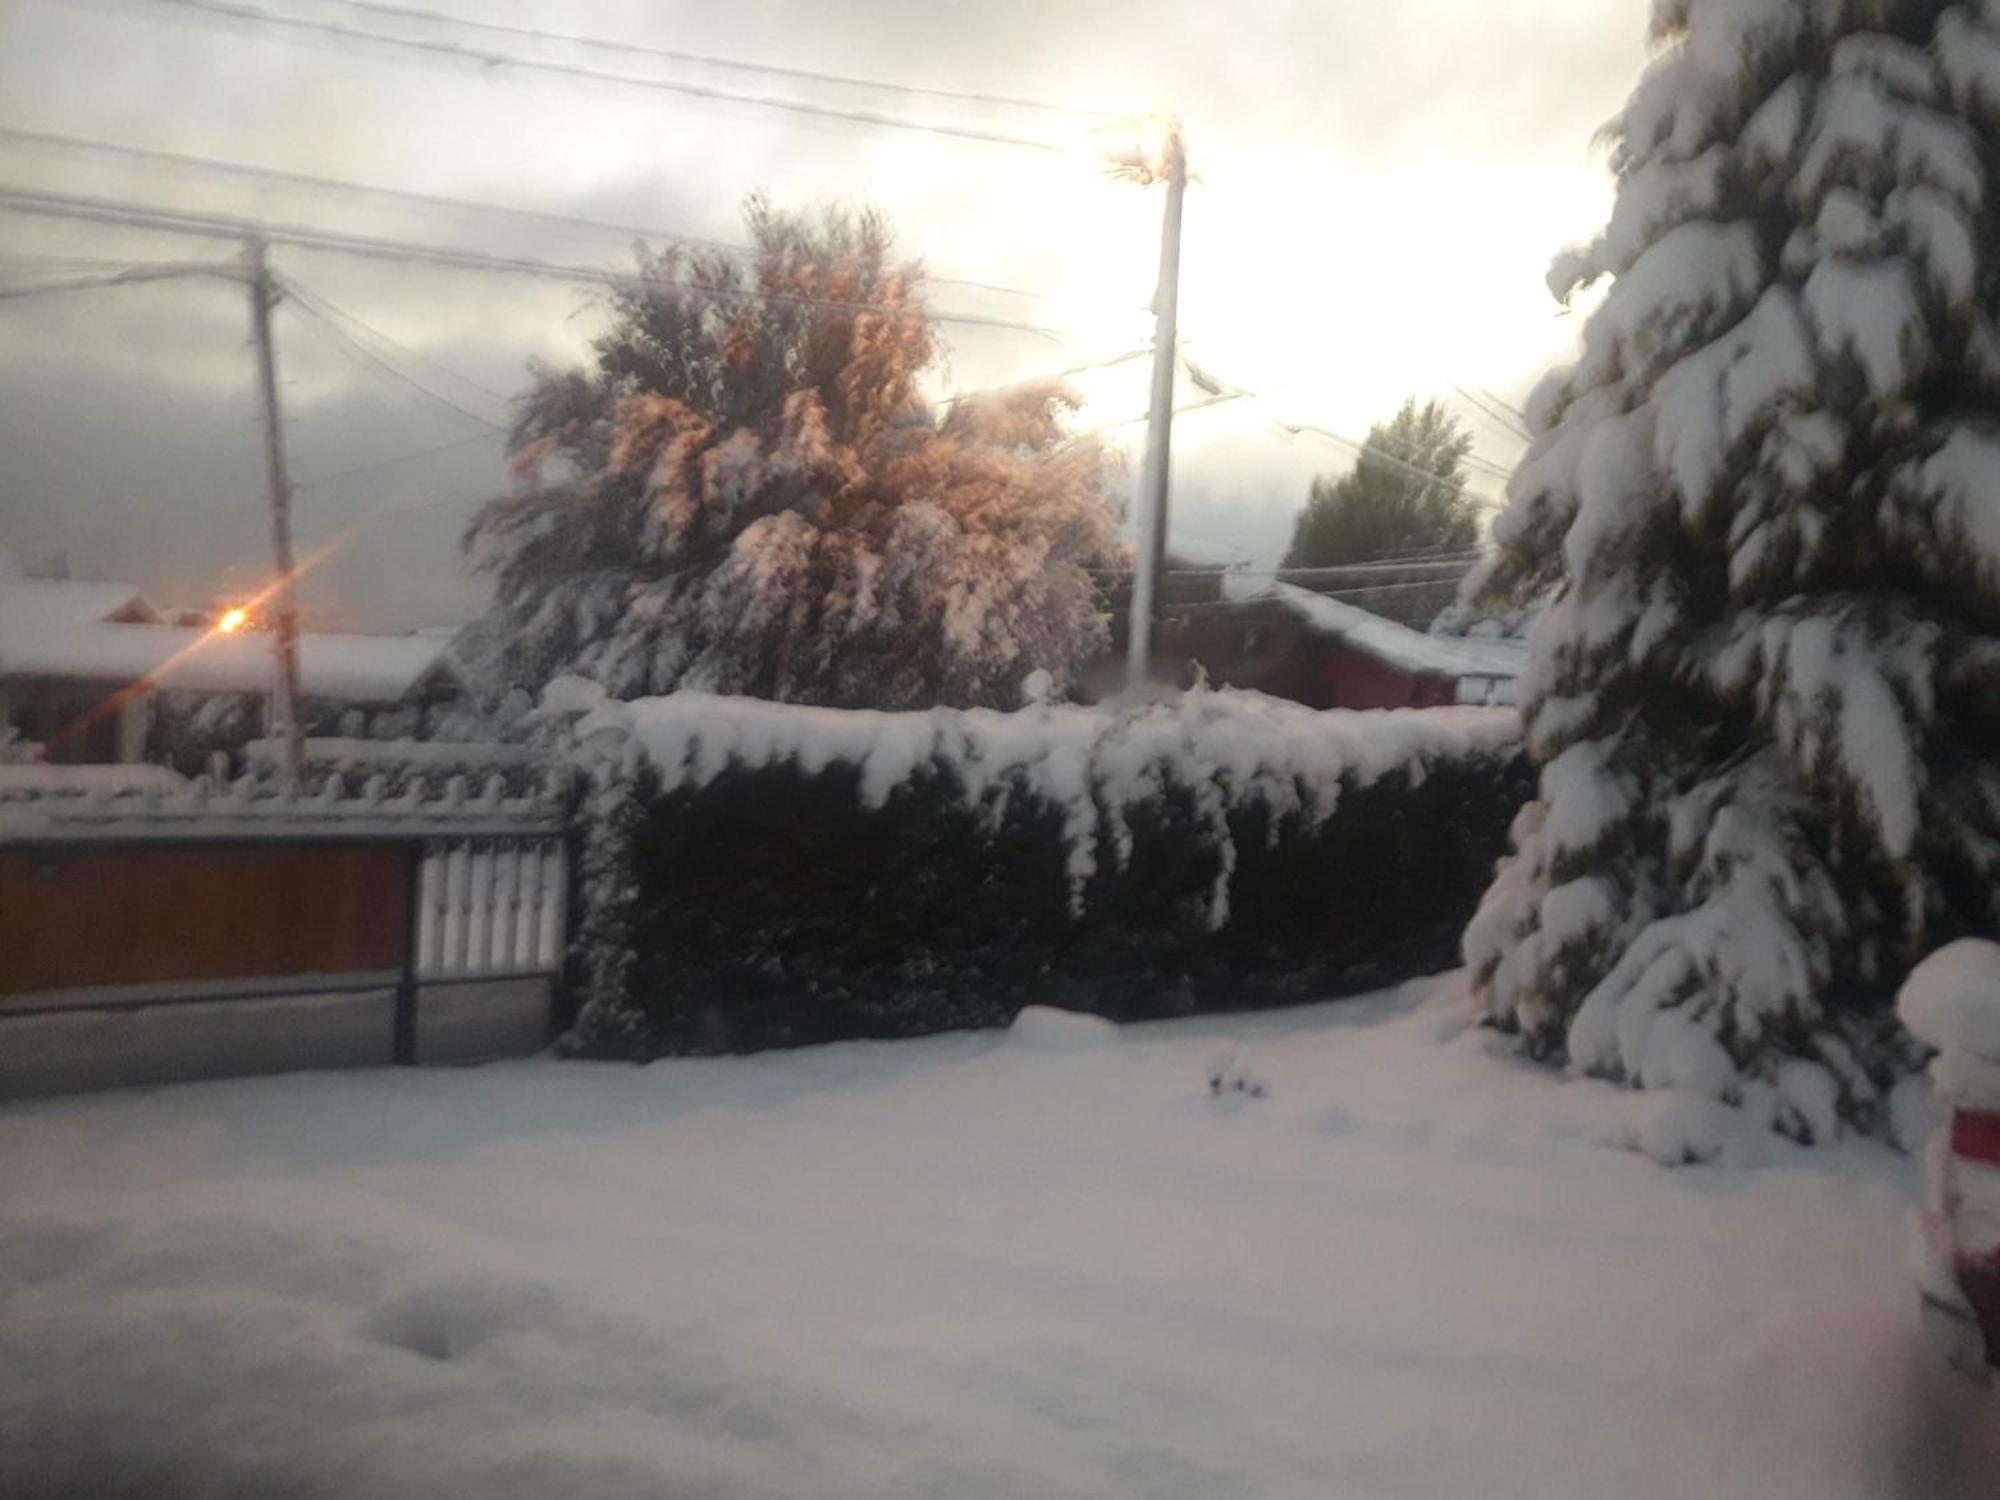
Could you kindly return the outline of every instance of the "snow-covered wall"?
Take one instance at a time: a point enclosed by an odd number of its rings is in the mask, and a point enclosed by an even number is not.
[[[686,997],[646,993],[661,986],[705,988],[716,975],[694,952],[816,992],[866,945],[870,987],[952,991],[940,1014],[1005,1016],[963,993],[996,966],[1063,972],[1086,949],[1095,976],[1185,990],[1193,969],[1227,990],[1230,965],[1289,978],[1369,966],[1372,922],[1383,964],[1449,963],[1453,944],[1402,941],[1467,914],[1527,788],[1515,714],[1503,708],[1324,713],[1256,694],[1203,691],[1148,705],[883,713],[817,709],[689,693],[620,704],[571,679],[554,685],[543,711],[567,720],[569,740],[594,789],[586,801],[580,933],[587,935],[582,989],[621,1008],[670,1009]],[[628,899],[639,905],[628,939],[607,915]],[[1391,897],[1425,909],[1388,911]],[[1158,1008],[1196,1009],[1184,996]],[[605,949],[630,941],[631,959]]]

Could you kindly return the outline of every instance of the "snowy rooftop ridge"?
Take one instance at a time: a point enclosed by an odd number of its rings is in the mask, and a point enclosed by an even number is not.
[[[273,670],[271,636],[262,632],[217,633],[200,627],[165,624],[137,590],[125,584],[23,579],[0,573],[0,677],[56,678],[123,685],[144,680],[163,688],[218,693],[263,693],[269,690]],[[461,683],[461,671],[449,656],[450,641],[435,635],[381,636],[305,631],[300,638],[300,666],[305,693],[312,697],[352,703],[400,703],[432,682]]]
[[[1401,771],[1417,781],[1442,762],[1512,757],[1520,744],[1519,716],[1509,709],[1457,708],[1379,711],[1319,710],[1253,692],[1199,690],[1169,701],[1127,705],[1046,705],[1015,711],[937,709],[897,713],[818,708],[692,693],[615,703],[582,679],[564,678],[550,684],[543,711],[582,713],[572,731],[584,756],[636,746],[658,771],[665,789],[704,785],[728,768],[791,764],[812,775],[840,762],[858,768],[862,802],[875,807],[925,769],[950,768],[968,805],[997,819],[1018,789],[1064,811],[1073,905],[1096,870],[1097,835],[1104,830],[1121,861],[1130,848],[1128,813],[1172,784],[1192,790],[1198,814],[1223,857],[1209,912],[1214,926],[1228,921],[1227,885],[1236,854],[1228,814],[1256,806],[1276,817],[1301,814],[1316,826],[1332,815],[1344,791]]]
[[[1512,680],[1524,671],[1528,654],[1526,641],[1508,639],[1443,636],[1420,632],[1355,605],[1281,581],[1224,579],[1225,596],[1236,602],[1275,601],[1301,618],[1310,630],[1332,638],[1392,668],[1418,676]]]
[[[121,617],[142,622],[158,623],[163,617],[138,589],[128,583],[66,579],[29,579],[0,570],[0,650],[10,641],[37,631],[61,631],[99,624]]]

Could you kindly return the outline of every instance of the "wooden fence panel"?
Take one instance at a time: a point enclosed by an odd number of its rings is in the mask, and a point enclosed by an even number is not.
[[[92,987],[400,970],[404,962],[409,924],[411,863],[403,847],[385,843],[320,844],[204,843],[187,845],[0,848],[0,995]]]

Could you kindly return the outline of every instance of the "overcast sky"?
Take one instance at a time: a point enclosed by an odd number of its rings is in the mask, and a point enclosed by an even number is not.
[[[1575,337],[1541,280],[1551,254],[1601,225],[1611,192],[1594,136],[1643,67],[1646,0],[1017,0],[980,6],[923,0],[586,0],[410,0],[490,21],[946,90],[1031,97],[1113,114],[1179,113],[1199,180],[1187,201],[1181,330],[1191,357],[1270,398],[1185,416],[1176,426],[1175,540],[1273,558],[1311,476],[1352,462],[1337,446],[1281,432],[1272,415],[1359,435],[1405,396],[1488,389],[1515,403]],[[759,188],[786,207],[839,199],[877,203],[932,272],[1034,291],[1033,298],[941,285],[934,306],[1058,328],[1061,337],[951,324],[946,388],[978,387],[1119,354],[1146,338],[1161,196],[1093,171],[1084,120],[686,66],[518,39],[482,43],[572,64],[1070,142],[1068,155],[849,123],[575,77],[480,66],[233,19],[164,0],[0,0],[0,125],[737,241],[741,198]],[[35,565],[62,553],[76,574],[134,580],[165,601],[195,603],[257,587],[269,559],[243,289],[201,278],[0,303],[0,547]],[[455,544],[476,499],[505,484],[498,423],[530,357],[577,360],[598,322],[587,291],[559,283],[279,247],[275,266],[394,343],[387,356],[432,389],[423,395],[295,307],[280,308],[277,335],[292,466],[301,481],[463,439],[457,448],[298,489],[300,551],[339,539],[303,585],[307,607],[360,629],[455,623],[480,606]],[[624,235],[304,190],[0,139],[0,183],[592,264],[628,264]],[[0,286],[91,272],[84,260],[225,259],[231,244],[0,212]],[[253,0],[260,9],[399,34],[462,37],[338,0]],[[1119,421],[1144,410],[1144,362],[1087,377],[1088,420]],[[1521,447],[1497,422],[1467,411],[1482,456],[1505,467]],[[1136,460],[1142,425],[1112,433]]]

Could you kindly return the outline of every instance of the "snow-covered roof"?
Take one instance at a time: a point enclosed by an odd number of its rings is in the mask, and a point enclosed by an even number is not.
[[[1230,597],[1246,602],[1268,599],[1282,604],[1302,619],[1313,633],[1331,637],[1385,665],[1413,675],[1510,680],[1521,674],[1527,662],[1527,644],[1523,640],[1432,635],[1420,632],[1346,602],[1285,583],[1260,584],[1253,590],[1228,590]]]
[[[140,596],[127,586],[24,580],[0,575],[0,677],[58,678],[125,685],[142,679],[164,688],[202,692],[261,693],[269,690],[273,668],[271,635],[253,631],[227,635],[194,626],[108,620]],[[403,700],[440,675],[456,685],[462,676],[448,655],[450,640],[433,635],[381,636],[312,632],[301,635],[301,684],[309,697],[352,703],[391,703]]]
[[[36,630],[64,630],[111,621],[114,617],[157,622],[161,615],[132,584],[64,579],[26,579],[0,570],[0,646]]]

